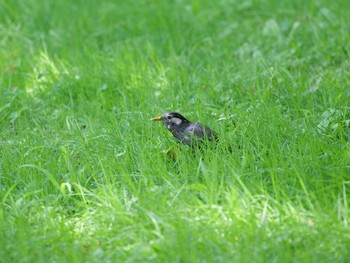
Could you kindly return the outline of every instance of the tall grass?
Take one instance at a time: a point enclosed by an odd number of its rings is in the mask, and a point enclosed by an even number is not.
[[[322,0],[285,2],[271,0],[261,1],[118,1],[0,1],[0,3],[0,224],[0,262],[347,262],[350,257],[349,211],[350,167],[349,59],[350,43],[348,16],[349,4],[345,1],[331,2]],[[166,111],[179,111],[191,120],[198,121],[214,129],[221,136],[218,146],[203,153],[177,144],[159,123],[153,123],[148,119]],[[227,149],[227,144],[234,148],[231,154]]]

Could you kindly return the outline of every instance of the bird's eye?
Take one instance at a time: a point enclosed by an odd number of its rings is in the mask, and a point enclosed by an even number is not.
[[[167,117],[167,119],[171,120],[169,119],[173,118],[169,115]]]

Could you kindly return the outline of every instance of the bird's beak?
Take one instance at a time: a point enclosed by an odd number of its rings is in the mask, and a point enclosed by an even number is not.
[[[157,116],[159,117],[155,117],[150,120],[154,121],[160,121],[161,120],[161,116]]]

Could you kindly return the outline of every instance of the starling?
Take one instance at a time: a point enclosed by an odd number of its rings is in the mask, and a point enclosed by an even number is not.
[[[158,117],[153,118],[150,120],[157,121],[162,121],[167,129],[170,131],[177,140],[193,148],[196,147],[200,147],[201,144],[206,141],[217,141],[218,138],[216,133],[210,129],[210,128],[196,122],[192,122],[188,120],[180,114],[176,112],[168,112]]]

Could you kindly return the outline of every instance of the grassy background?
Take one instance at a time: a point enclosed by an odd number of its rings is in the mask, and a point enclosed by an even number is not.
[[[0,0],[0,262],[313,262],[348,262],[350,255],[349,203],[350,187],[350,104],[350,25],[348,19],[349,2],[321,0],[303,1],[252,0],[186,1],[88,1]],[[164,152],[177,144],[159,123],[152,123],[148,119],[166,111],[179,111],[192,120],[200,121],[217,131],[221,138],[220,146],[205,153],[205,158],[193,154],[185,147],[178,148],[176,161],[169,160]],[[231,155],[225,150],[224,143],[230,143],[235,149]]]

